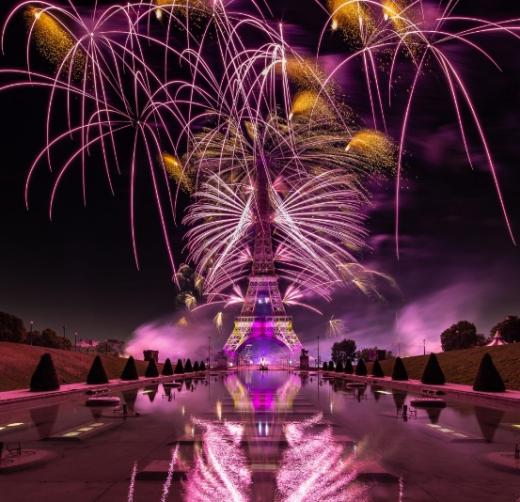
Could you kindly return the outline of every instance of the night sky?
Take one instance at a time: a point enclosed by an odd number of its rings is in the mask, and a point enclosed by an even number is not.
[[[393,233],[394,218],[393,183],[382,184],[374,190],[374,206],[368,221],[372,250],[363,254],[361,262],[396,278],[400,292],[384,287],[385,301],[363,298],[359,293],[339,291],[331,305],[320,304],[325,316],[321,317],[295,310],[295,330],[310,347],[318,333],[325,334],[329,317],[344,318],[348,336],[354,337],[360,345],[376,345],[407,353],[419,352],[426,337],[430,349],[438,348],[440,331],[461,318],[476,322],[479,332],[487,335],[491,326],[509,314],[520,314],[519,294],[520,274],[520,250],[510,242],[480,146],[473,140],[474,171],[467,164],[444,82],[434,70],[420,89],[410,126],[401,216],[401,257],[396,260]],[[53,223],[48,220],[49,177],[42,168],[32,184],[30,212],[24,208],[23,187],[29,165],[44,142],[44,95],[28,90],[0,94],[1,127],[0,212],[0,310],[17,315],[28,324],[33,319],[36,329],[50,327],[60,332],[65,325],[69,336],[76,330],[82,338],[129,338],[139,326],[157,322],[166,331],[181,313],[176,306],[176,297],[148,183],[144,178],[138,198],[138,240],[142,269],[137,272],[133,259],[129,232],[128,181],[124,174],[116,183],[116,198],[112,197],[100,172],[89,177],[87,209],[82,206],[79,178],[70,177],[60,189]],[[496,58],[504,71],[499,72],[481,57],[455,46],[451,55],[468,84],[487,133],[493,152],[515,233],[520,241],[520,132],[518,126],[520,95],[519,41],[503,35],[485,35],[478,39]],[[309,50],[321,23],[311,0],[276,1],[275,13],[289,28],[294,46]],[[462,1],[457,13],[497,19],[520,16],[520,6],[508,0],[487,1]],[[343,89],[350,104],[368,122],[369,106],[357,75],[342,74]],[[3,69],[24,64],[20,35],[9,33],[6,56],[0,58]],[[397,121],[403,95],[396,97],[396,106],[389,115]],[[194,331],[205,335],[211,331],[209,320],[204,329]],[[233,309],[226,316],[226,330],[231,325]],[[215,342],[224,344],[227,330]],[[217,311],[208,309],[207,320]],[[183,246],[179,238],[176,244],[178,251]],[[389,129],[395,138],[398,129]]]

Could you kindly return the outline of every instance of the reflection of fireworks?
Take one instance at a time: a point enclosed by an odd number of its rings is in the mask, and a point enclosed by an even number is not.
[[[355,500],[357,496],[362,496],[367,488],[350,486],[356,475],[356,470],[343,459],[343,447],[335,443],[330,425],[318,432],[312,429],[323,417],[321,413],[310,419],[299,423],[290,423],[285,426],[285,433],[289,446],[283,455],[281,466],[277,474],[277,486],[282,500],[289,502],[309,502],[319,500],[325,500],[337,502]]]
[[[243,425],[224,422],[220,423],[210,422],[193,418],[194,424],[204,429],[203,435],[202,451],[196,453],[195,467],[190,471],[186,484],[186,499],[194,502],[211,500],[217,502],[240,502],[249,500],[248,496],[251,485],[251,472],[248,467],[246,457],[240,446],[241,437],[243,433]]]

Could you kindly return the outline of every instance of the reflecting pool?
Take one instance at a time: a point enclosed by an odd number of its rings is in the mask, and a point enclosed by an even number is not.
[[[374,385],[363,386],[341,379],[325,379],[314,373],[303,376],[297,372],[248,370],[224,375],[216,374],[171,385],[151,382],[108,394],[121,398],[120,407],[86,407],[87,395],[78,395],[24,405],[0,407],[0,441],[12,451],[19,442],[22,448],[52,450],[55,459],[27,470],[0,475],[0,501],[50,500],[55,501],[296,501],[482,501],[513,502],[520,498],[520,465],[504,466],[492,461],[499,452],[512,456],[520,437],[520,409],[490,409],[474,403],[448,400],[446,408],[414,408],[410,402],[417,396]]]

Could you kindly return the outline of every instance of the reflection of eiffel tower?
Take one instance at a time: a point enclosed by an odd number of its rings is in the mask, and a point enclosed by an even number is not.
[[[245,342],[255,339],[270,339],[294,351],[300,350],[302,346],[292,327],[292,317],[286,315],[279,288],[278,279],[275,270],[271,234],[271,206],[269,198],[267,180],[263,166],[259,165],[257,170],[256,195],[256,216],[252,271],[242,309],[241,314],[235,318],[234,328],[223,349],[230,355],[235,353]]]

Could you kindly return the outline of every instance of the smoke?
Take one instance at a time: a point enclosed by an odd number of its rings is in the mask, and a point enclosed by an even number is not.
[[[208,354],[208,337],[212,336],[212,353],[220,349],[222,344],[220,339],[216,341],[216,329],[212,321],[212,316],[202,310],[195,312],[182,312],[140,325],[133,333],[131,338],[127,344],[127,354],[142,359],[144,349],[159,350],[159,360],[164,361],[167,357],[174,361],[179,358],[190,358],[194,360],[206,359]]]

